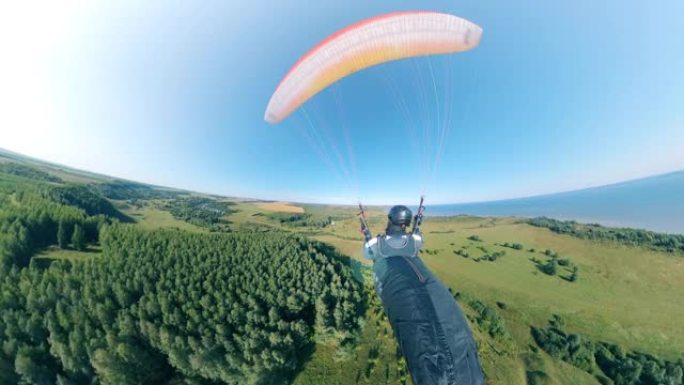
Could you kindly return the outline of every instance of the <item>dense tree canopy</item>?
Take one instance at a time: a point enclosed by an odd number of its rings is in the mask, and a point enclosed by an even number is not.
[[[177,231],[146,232],[105,215],[90,215],[84,206],[89,207],[88,191],[56,185],[57,192],[46,190],[46,186],[22,183],[23,177],[0,174],[0,358],[0,384],[106,384],[179,383],[277,384],[286,382],[301,365],[316,339],[339,340],[352,338],[358,329],[363,310],[363,290],[339,255],[324,244],[281,233],[257,234],[193,234]],[[47,266],[30,259],[36,251],[46,246],[57,244],[60,239],[68,247],[84,248],[86,243],[99,242],[103,252],[85,261],[56,260]]]
[[[315,335],[334,335],[345,337],[356,330],[361,313],[362,289],[346,268],[320,244],[284,235],[272,235],[267,238],[244,235],[215,235],[162,232],[145,233],[126,225],[105,226],[101,235],[103,255],[87,263],[54,262],[45,272],[34,266],[21,270],[8,268],[3,275],[1,305],[4,315],[0,323],[0,335],[3,342],[2,365],[14,368],[14,377],[3,382],[53,383],[59,379],[65,383],[89,383],[95,378],[106,384],[132,384],[151,381],[150,375],[164,381],[175,377],[203,379],[233,384],[253,383],[257,384],[280,383],[294,372]]]
[[[86,186],[82,185],[65,185],[63,186],[45,188],[44,193],[48,199],[61,204],[78,207],[85,211],[86,215],[105,215],[128,223],[132,220],[127,217],[116,209],[111,202],[101,196]]]
[[[113,219],[102,215],[88,215],[82,208],[57,202],[52,199],[50,193],[46,193],[46,187],[23,183],[21,178],[16,178],[0,173],[0,264],[7,266],[13,265],[20,267],[26,266],[34,252],[39,248],[58,243],[65,247],[71,242],[74,225],[79,225],[83,231],[86,242],[96,240],[99,226]]]

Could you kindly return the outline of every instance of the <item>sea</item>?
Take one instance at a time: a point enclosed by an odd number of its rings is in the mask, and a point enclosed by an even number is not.
[[[671,173],[609,185],[567,192],[524,198],[474,203],[431,205],[426,208],[426,216],[451,216],[460,215],[533,217],[544,216],[557,219],[578,221],[584,223],[596,223],[606,226],[635,228],[675,234],[684,234],[684,170]]]

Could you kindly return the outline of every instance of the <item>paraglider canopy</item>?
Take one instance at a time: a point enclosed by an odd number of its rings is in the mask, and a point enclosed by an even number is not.
[[[442,13],[422,11],[412,11],[386,14],[367,19],[347,27],[328,37],[302,56],[283,78],[269,101],[264,117],[265,121],[274,124],[283,120],[305,102],[316,94],[341,78],[363,69],[389,61],[418,56],[462,52],[476,47],[480,42],[482,29],[474,23],[459,17]]]

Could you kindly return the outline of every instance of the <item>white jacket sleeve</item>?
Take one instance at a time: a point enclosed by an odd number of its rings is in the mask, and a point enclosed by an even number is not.
[[[416,250],[419,251],[421,250],[423,243],[422,234],[413,234],[414,241],[416,246]]]
[[[365,258],[370,260],[374,260],[377,255],[376,251],[377,247],[377,242],[378,242],[377,238],[373,238],[364,244],[364,256]]]

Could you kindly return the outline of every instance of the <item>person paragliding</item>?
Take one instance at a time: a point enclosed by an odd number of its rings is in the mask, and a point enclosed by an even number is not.
[[[423,214],[423,198],[416,215],[406,206],[395,206],[390,209],[385,233],[372,238],[361,204],[359,216],[364,237],[364,256],[373,261],[373,278],[376,290],[394,332],[412,378],[414,385],[482,385],[484,381],[475,343],[466,320],[450,292],[425,265],[419,256],[423,241],[420,230]],[[412,229],[408,230],[413,220]]]
[[[395,206],[390,210],[385,234],[372,238],[361,207],[360,219],[365,240],[363,253],[372,261],[376,289],[396,336],[415,385],[479,385],[484,383],[476,346],[463,314],[448,290],[423,263],[419,256],[423,241],[420,226],[423,216],[422,200],[415,217],[407,206]],[[280,123],[318,93],[339,80],[358,71],[390,61],[415,57],[464,52],[476,47],[480,41],[483,30],[474,23],[456,16],[437,12],[418,11],[414,12],[400,12],[377,16],[351,25],[331,35],[302,56],[282,79],[271,96],[264,114],[264,121],[273,124]]]

